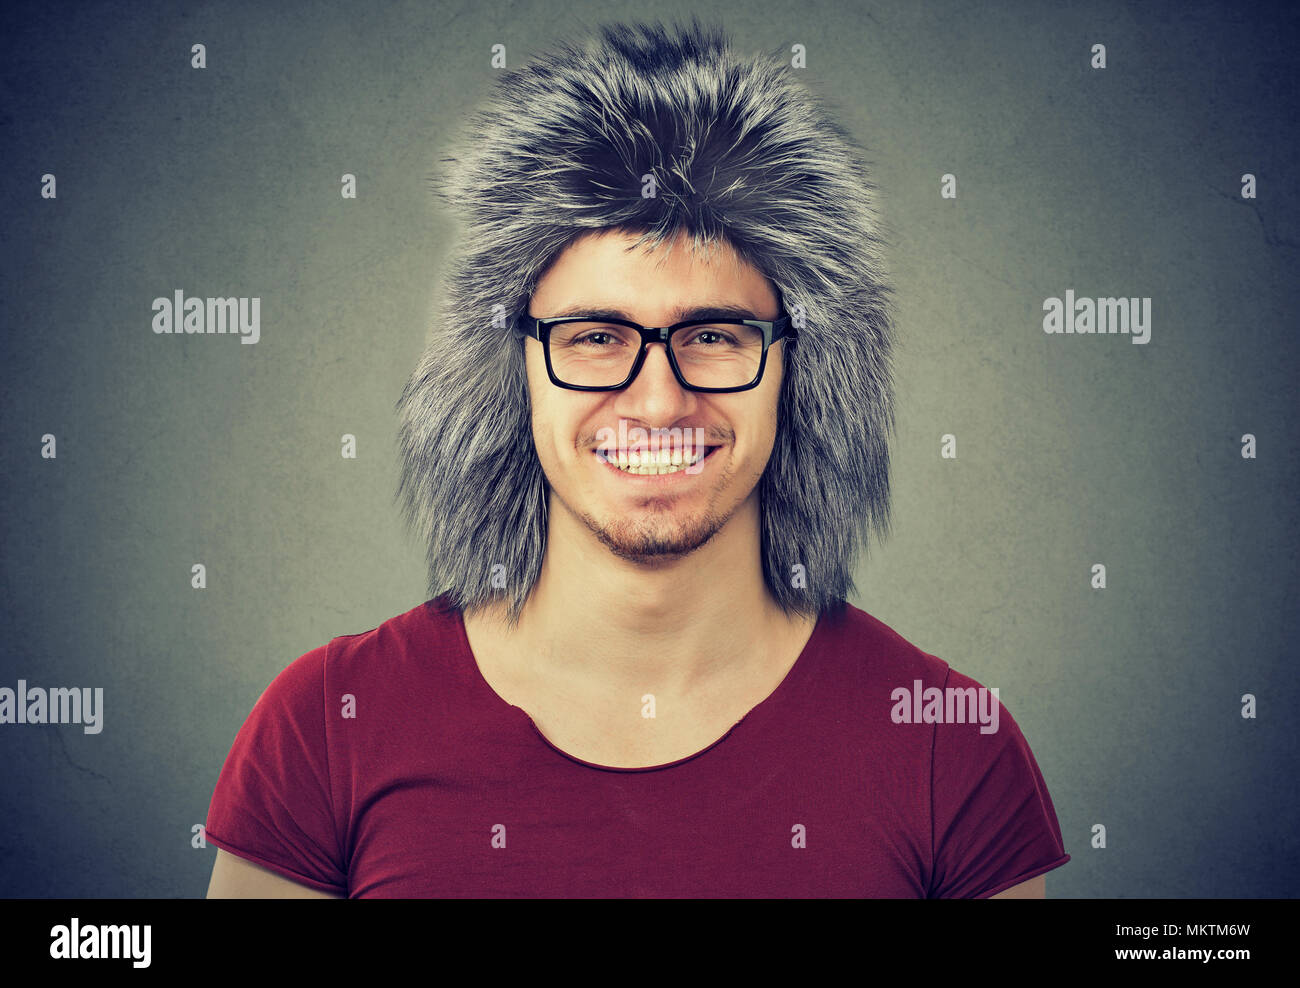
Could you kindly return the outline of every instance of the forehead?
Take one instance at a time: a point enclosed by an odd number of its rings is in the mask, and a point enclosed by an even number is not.
[[[725,239],[696,248],[689,234],[683,233],[659,243],[637,243],[640,234],[619,230],[600,230],[579,237],[558,255],[538,281],[532,297],[537,310],[553,311],[562,306],[570,310],[576,303],[607,309],[634,306],[659,312],[678,310],[684,306],[730,306],[751,312],[755,318],[769,318],[776,306],[776,292],[764,274],[741,257]]]

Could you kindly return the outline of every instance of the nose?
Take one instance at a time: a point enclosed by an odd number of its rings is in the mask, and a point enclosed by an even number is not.
[[[666,343],[652,343],[647,346],[644,362],[632,383],[617,394],[616,411],[623,417],[640,419],[654,426],[667,426],[693,412],[697,401],[696,394],[682,387],[674,374],[668,357]]]

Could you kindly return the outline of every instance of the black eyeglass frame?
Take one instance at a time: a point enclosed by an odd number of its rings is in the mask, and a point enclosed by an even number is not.
[[[552,384],[563,389],[588,392],[617,391],[627,387],[633,382],[643,366],[649,343],[663,343],[670,365],[679,384],[687,390],[705,393],[735,393],[753,389],[762,381],[768,348],[778,340],[797,341],[797,334],[792,325],[792,319],[783,307],[775,320],[723,318],[685,321],[666,327],[645,327],[631,321],[612,318],[593,319],[589,316],[539,318],[523,313],[515,320],[514,329],[522,337],[538,339],[542,344],[547,372]],[[763,335],[763,344],[759,367],[752,382],[741,386],[722,388],[695,386],[686,381],[668,342],[672,332],[695,325],[744,325],[759,329]],[[639,332],[641,339],[640,349],[627,377],[619,384],[607,386],[582,386],[561,381],[553,371],[549,347],[549,337],[552,327],[571,322],[594,322],[625,327]]]

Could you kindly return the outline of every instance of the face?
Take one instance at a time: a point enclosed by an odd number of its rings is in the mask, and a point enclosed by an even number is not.
[[[676,559],[704,545],[738,513],[758,527],[758,483],[774,445],[785,342],[770,346],[761,383],[749,391],[726,394],[697,393],[684,389],[674,376],[663,344],[651,344],[635,381],[619,392],[580,392],[555,387],[547,375],[541,341],[525,340],[535,446],[550,487],[552,525],[561,511],[621,558],[648,564]],[[748,311],[752,318],[772,320],[779,314],[778,297],[769,280],[724,243],[694,255],[687,234],[654,248],[645,244],[628,253],[637,236],[617,231],[600,231],[571,243],[539,281],[528,308],[529,315],[542,318],[599,309],[621,310],[626,318],[646,326],[669,326],[686,318],[679,311],[704,306],[730,306]],[[663,446],[666,436],[702,439],[707,455],[687,468],[653,474],[627,472],[610,462],[643,448],[637,458],[644,462],[648,435]],[[700,453],[698,445],[680,451],[688,455]]]

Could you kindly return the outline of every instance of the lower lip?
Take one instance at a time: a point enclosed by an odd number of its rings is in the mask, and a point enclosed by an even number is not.
[[[606,469],[624,481],[646,485],[659,485],[680,483],[688,479],[701,476],[708,464],[721,447],[715,447],[691,468],[683,468],[671,473],[642,475],[625,472],[604,459],[597,453],[592,454]]]

